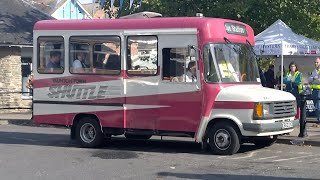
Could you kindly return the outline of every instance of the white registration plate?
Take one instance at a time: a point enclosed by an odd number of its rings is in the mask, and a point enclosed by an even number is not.
[[[293,127],[293,123],[291,122],[282,122],[282,127],[283,129],[292,128]]]

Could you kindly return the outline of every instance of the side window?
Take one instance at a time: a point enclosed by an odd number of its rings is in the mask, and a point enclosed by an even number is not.
[[[70,50],[69,54],[70,60],[70,72],[73,73],[96,74],[106,74],[115,75],[120,74],[121,70],[120,41],[120,37],[116,36],[88,36],[84,37],[70,37]]]
[[[156,36],[129,36],[127,42],[128,52],[127,61],[128,65],[127,67],[127,71],[129,75],[155,75],[157,74],[158,66],[158,41]]]
[[[176,82],[182,82],[189,83],[196,82],[197,80],[197,76],[196,72],[197,68],[195,55],[190,56],[189,57],[187,53],[188,49],[186,48],[165,48],[162,50],[163,60],[163,75],[162,79],[165,81]]]
[[[37,69],[39,73],[41,73],[60,74],[64,72],[64,41],[63,37],[39,37],[38,40],[38,51],[37,49],[38,55],[38,60]]]

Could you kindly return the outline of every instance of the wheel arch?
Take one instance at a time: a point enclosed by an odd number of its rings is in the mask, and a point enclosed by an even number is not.
[[[222,117],[218,117],[220,118],[214,118],[209,121],[206,128],[203,138],[203,142],[207,142],[209,133],[212,128],[213,127],[218,123],[226,123],[232,126],[238,134],[240,138],[242,135],[241,131],[238,124],[239,123],[237,123],[233,120],[230,118]]]
[[[82,113],[78,114],[73,118],[71,126],[71,130],[70,134],[71,139],[75,139],[75,132],[77,124],[81,121],[80,120],[86,117],[89,117],[93,119],[99,123],[101,128],[102,133],[103,131],[103,129],[100,121],[98,117],[94,114],[91,114]]]

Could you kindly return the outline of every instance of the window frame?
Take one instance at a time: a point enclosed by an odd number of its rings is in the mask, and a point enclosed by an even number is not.
[[[65,40],[64,36],[40,36],[38,37],[37,38],[37,62],[36,66],[37,68],[37,72],[40,74],[63,74],[65,71],[66,62],[65,59],[66,58],[65,54],[66,48],[65,44]],[[39,39],[42,38],[62,38],[63,46],[64,46],[63,50],[61,54],[61,56],[64,55],[63,57],[64,57],[63,61],[64,66],[61,66],[62,72],[56,73],[58,72],[46,72],[45,70],[43,71],[39,71],[40,63],[40,46]],[[47,69],[45,66],[44,69]],[[60,58],[60,62],[61,64],[61,60]],[[46,66],[46,64],[43,65]]]
[[[70,36],[68,40],[69,44],[68,55],[69,53],[69,72],[70,74],[83,75],[103,75],[118,76],[120,75],[122,71],[121,68],[122,63],[121,54],[122,54],[121,49],[122,45],[121,44],[121,36],[115,35],[78,35],[74,36]],[[105,73],[89,72],[81,73],[71,72],[70,69],[72,68],[72,64],[70,64],[71,59],[70,58],[70,48],[71,42],[72,44],[71,38],[82,38],[80,37],[90,39],[91,37],[100,38],[116,37],[119,41],[118,40],[120,51],[119,57],[120,65],[120,69],[118,70],[112,70],[115,71],[120,71],[116,73]],[[92,60],[93,60],[95,52],[94,47],[97,44],[103,44],[103,43],[99,41],[95,42],[96,41],[90,41],[93,43],[82,41],[84,40],[76,40],[78,39],[74,40],[82,44],[88,44],[89,46],[89,53],[91,50],[92,54]],[[98,68],[94,67],[94,60],[92,65],[93,66],[89,68],[96,69]],[[105,69],[103,70],[107,70],[109,69]],[[89,55],[90,57],[90,52]],[[72,61],[73,63],[73,60]]]
[[[140,76],[144,77],[151,76],[158,76],[159,74],[159,39],[157,35],[128,35],[126,38],[126,60],[127,58],[126,64],[127,66],[126,71],[127,75],[132,77],[135,76]],[[129,72],[131,71],[128,69],[129,65],[129,56],[128,52],[129,48],[129,38],[131,37],[155,37],[156,41],[157,39],[156,48],[157,52],[156,61],[156,73],[152,74],[133,74]],[[130,55],[131,57],[131,53],[130,51]]]
[[[199,77],[197,77],[197,80],[193,82],[188,82],[186,81],[186,77],[184,77],[183,81],[179,82],[175,81],[172,81],[171,76],[169,77],[170,79],[168,80],[164,79],[163,72],[164,71],[162,71],[162,75],[161,80],[163,82],[177,84],[197,84],[197,81],[199,81]],[[164,49],[170,49],[169,53],[171,54],[171,50],[174,49],[185,49],[187,53],[188,49],[188,47],[163,47],[162,50],[162,54]],[[186,58],[184,62],[183,62],[185,67],[184,68],[182,76],[184,76],[186,74],[187,70],[186,70],[188,65],[187,62],[187,61],[188,53],[184,54]],[[194,57],[195,59],[194,61],[197,69],[199,68],[198,65],[198,59],[196,55],[195,55],[191,57]],[[171,56],[169,56],[169,61],[171,61]],[[164,60],[162,57],[162,65],[164,64],[163,61]],[[162,67],[162,70],[164,69],[164,67]],[[162,56],[163,58],[163,53]],[[190,63],[191,59],[189,62]],[[169,68],[171,68],[170,66]],[[176,75],[175,77],[177,77]]]

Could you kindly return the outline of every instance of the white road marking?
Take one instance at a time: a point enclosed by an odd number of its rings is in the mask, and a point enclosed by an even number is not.
[[[252,157],[257,153],[255,150],[254,152],[250,152],[248,155],[240,157],[232,158],[231,157],[232,160],[243,159]]]
[[[277,158],[279,156],[271,156],[269,157],[260,158],[257,160],[264,160],[268,159]]]
[[[278,162],[291,160],[303,158],[308,157],[317,156],[319,155],[306,155],[308,156],[303,156],[295,157],[291,158],[283,159],[274,160],[273,162]]]

